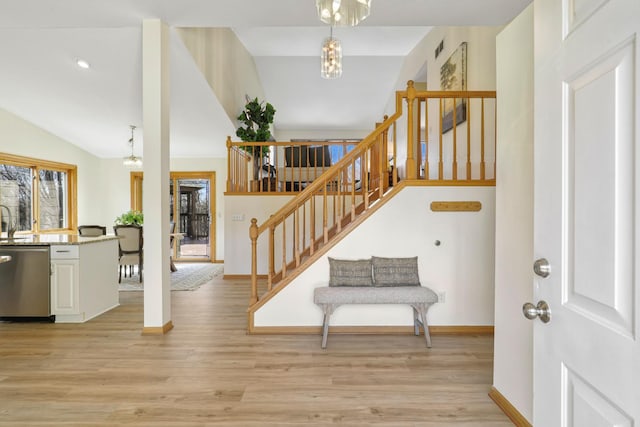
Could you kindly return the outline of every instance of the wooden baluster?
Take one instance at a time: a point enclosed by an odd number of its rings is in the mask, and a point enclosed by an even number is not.
[[[443,119],[444,121],[443,114],[443,100],[441,97],[439,100],[439,113],[440,121],[439,144],[439,151],[438,172],[438,180],[443,180]]]
[[[269,229],[269,262],[268,285],[268,290],[270,291],[272,290],[273,278],[275,275],[275,226],[271,225]]]
[[[429,105],[428,103],[429,99],[428,96],[425,100],[425,156],[424,175],[424,179],[429,180]]]
[[[293,229],[293,247],[295,264],[297,268],[300,264],[299,237],[300,234],[299,229],[300,225],[299,212],[299,206],[295,208],[293,218],[294,222]]]
[[[352,161],[351,168],[351,178],[350,182],[351,186],[351,221],[355,221],[355,204],[356,206],[355,198],[355,194],[356,180],[355,175],[356,165],[356,161],[355,157]]]
[[[457,109],[456,102],[457,98],[455,96],[453,99],[453,113],[452,117],[453,135],[453,151],[452,174],[452,179],[457,181],[457,170],[458,166],[457,161]]]
[[[337,211],[337,232],[339,233],[342,229],[342,220],[344,211],[344,207],[341,203],[341,198],[342,200],[341,194],[339,188],[338,189],[337,194],[334,198],[334,203],[338,204],[337,210],[334,206],[334,212]],[[340,174],[338,174],[337,179],[337,184],[339,185],[341,184],[340,179]]]
[[[369,179],[368,181],[369,172],[363,175],[367,177],[363,180],[364,184],[363,190],[364,194],[364,202],[365,210],[369,209]],[[369,150],[365,150],[363,153],[362,165],[361,169],[366,169],[368,172],[369,168],[368,156]]]
[[[250,306],[258,302],[257,283],[257,244],[258,232],[257,219],[252,217],[250,228],[251,250],[251,291]]]
[[[470,98],[466,98],[466,107],[467,129],[467,155],[466,176],[466,180],[471,180],[471,111]]]
[[[322,191],[323,203],[323,240],[325,244],[328,242],[328,223],[327,202],[327,191],[326,186],[325,186]]]
[[[284,279],[286,275],[287,270],[286,247],[286,217],[283,217],[282,222],[282,258],[282,268],[281,266],[282,272],[282,279]]]
[[[486,177],[485,166],[486,168],[485,159],[485,126],[484,97],[481,100],[481,151],[480,174],[480,179],[485,181]]]
[[[310,255],[313,255],[315,251],[316,229],[315,221],[316,217],[315,201],[316,195],[312,194],[310,200]]]
[[[416,151],[417,173],[417,178],[419,179],[421,178],[422,160],[421,131],[422,109],[422,103],[420,97],[417,100],[416,119],[417,117],[416,124]]]
[[[306,238],[306,222],[307,217],[306,210],[306,200],[302,205],[302,225],[301,242],[301,246],[303,252],[305,250]]]
[[[396,185],[398,181],[397,160],[397,129],[396,124],[394,121],[393,128],[393,184]]]
[[[383,172],[383,156],[386,156],[386,153],[383,152],[383,148],[384,144],[383,145],[382,133],[375,144],[378,146],[378,163],[376,166],[378,170],[378,179],[379,199],[383,199],[382,198],[384,194],[385,186],[383,180],[385,175]]]
[[[388,186],[389,180],[389,164],[388,141],[388,133],[389,129],[388,127],[383,130],[382,138],[383,142],[383,146],[382,151],[384,158],[384,163],[385,165],[383,177],[383,184],[386,190]],[[386,114],[383,119],[384,123],[389,118]]]
[[[232,184],[232,179],[231,172],[232,174],[231,151],[231,140],[230,136],[227,136],[226,144],[227,148],[227,168],[228,172],[227,177],[226,190],[227,192],[231,192]]]
[[[415,93],[414,82],[409,79],[407,87],[407,145],[406,174],[408,179],[416,179],[417,174],[414,145],[414,134],[413,117]]]

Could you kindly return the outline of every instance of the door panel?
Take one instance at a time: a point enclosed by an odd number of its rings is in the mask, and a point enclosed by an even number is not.
[[[547,258],[551,265],[551,275],[534,280],[534,303],[542,299],[550,305],[551,321],[546,324],[534,322],[534,425],[548,427],[630,426],[640,424],[640,346],[637,335],[639,322],[637,312],[640,302],[638,246],[640,242],[638,223],[640,202],[637,140],[638,66],[636,34],[640,31],[640,2],[631,0],[537,0],[535,4],[535,90],[534,169],[535,173],[534,218],[534,253],[536,258]]]

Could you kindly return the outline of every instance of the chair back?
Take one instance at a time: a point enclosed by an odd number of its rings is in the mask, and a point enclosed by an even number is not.
[[[120,254],[125,254],[142,253],[143,241],[143,227],[136,225],[118,225],[114,227],[114,233],[121,238],[117,241],[119,242]]]
[[[78,232],[80,236],[96,237],[99,236],[106,235],[106,226],[94,225],[82,225],[78,227]]]

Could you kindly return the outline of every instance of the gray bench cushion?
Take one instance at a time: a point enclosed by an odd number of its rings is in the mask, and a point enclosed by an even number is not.
[[[344,304],[430,304],[438,302],[438,297],[436,293],[427,287],[420,286],[366,287],[361,286],[359,287],[342,287],[338,288],[326,287],[319,287],[314,289],[314,302],[317,304],[330,304],[336,306]]]

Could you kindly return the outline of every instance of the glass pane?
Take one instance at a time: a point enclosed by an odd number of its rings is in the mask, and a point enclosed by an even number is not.
[[[40,230],[45,230],[66,228],[67,220],[67,197],[66,193],[67,183],[67,177],[65,172],[50,170],[40,170],[39,175],[39,186],[40,190],[39,192]]]
[[[30,168],[10,165],[0,164],[0,205],[5,206],[0,209],[0,213],[2,220],[2,231],[7,231],[8,226],[10,225],[20,231],[28,231],[32,229],[32,176]],[[11,225],[8,217],[11,216]]]
[[[185,258],[198,258],[209,259],[210,255],[209,234],[209,217],[210,183],[208,179],[178,179],[179,197],[179,215],[178,232],[183,233],[185,237],[178,241],[178,257]]]

